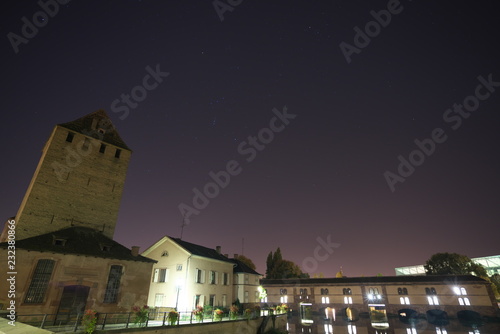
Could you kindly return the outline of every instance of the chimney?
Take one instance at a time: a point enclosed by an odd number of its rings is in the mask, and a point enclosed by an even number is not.
[[[238,257],[238,254],[235,253],[233,257],[235,259],[239,258]]]
[[[132,256],[136,257],[137,256],[139,255],[139,251],[140,247],[138,246],[132,246],[131,248],[131,252]]]
[[[216,246],[216,250],[218,254],[221,254],[221,246]]]

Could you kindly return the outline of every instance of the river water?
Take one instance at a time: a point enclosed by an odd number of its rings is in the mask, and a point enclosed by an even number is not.
[[[342,318],[330,319],[325,319],[321,317],[315,316],[308,320],[302,320],[297,316],[292,316],[287,319],[287,328],[290,334],[308,333],[319,334],[500,334],[500,323],[485,323],[480,326],[467,326],[461,323],[457,320],[450,320],[449,324],[442,326],[437,326],[429,323],[424,319],[420,319],[416,322],[411,324],[404,323],[397,318],[389,318],[383,323],[371,323],[370,317],[360,317],[357,321],[349,322]]]

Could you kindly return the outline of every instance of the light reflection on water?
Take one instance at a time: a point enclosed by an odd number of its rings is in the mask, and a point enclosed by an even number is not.
[[[445,326],[437,326],[429,323],[425,320],[421,319],[412,324],[406,324],[402,322],[397,318],[389,318],[387,323],[383,325],[374,327],[368,317],[366,318],[360,317],[356,322],[349,322],[341,317],[337,317],[334,321],[333,319],[326,320],[318,316],[314,316],[313,319],[306,322],[302,322],[299,316],[288,317],[287,328],[290,334],[300,334],[304,333],[317,334],[500,334],[500,323],[487,323],[479,327],[475,328],[462,325],[458,320],[450,320],[449,324]]]

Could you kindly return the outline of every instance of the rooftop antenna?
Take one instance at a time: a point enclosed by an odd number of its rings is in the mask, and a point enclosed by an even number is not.
[[[241,254],[244,255],[244,238],[242,238],[242,250]]]
[[[184,213],[181,226],[181,231],[180,238],[182,241],[184,227],[187,226],[185,213]]]

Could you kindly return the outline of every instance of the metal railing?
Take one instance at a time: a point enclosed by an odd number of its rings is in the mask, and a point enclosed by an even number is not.
[[[141,322],[136,321],[136,313],[132,312],[122,313],[97,313],[96,330],[130,328],[171,326],[168,317],[169,312],[158,312],[153,310],[148,313],[147,321]],[[83,314],[26,314],[17,314],[15,321],[59,333],[66,332],[82,332],[84,329],[82,322]],[[214,312],[204,313],[202,317],[197,317],[191,312],[180,312],[175,324],[173,325],[198,324],[210,322],[242,320],[250,318],[254,319],[266,313],[263,309],[259,314],[254,313],[250,316],[244,316],[240,314],[230,317],[230,313],[226,312],[219,317],[216,316]]]

